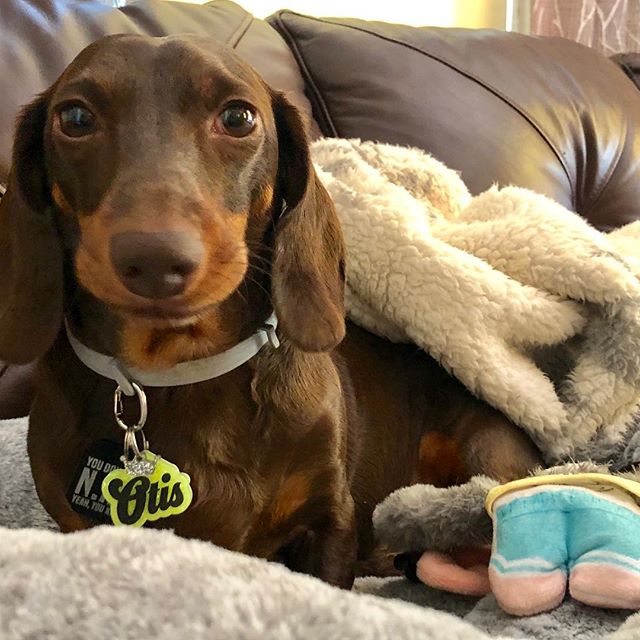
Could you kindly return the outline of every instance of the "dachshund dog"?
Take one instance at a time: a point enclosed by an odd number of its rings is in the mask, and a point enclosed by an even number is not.
[[[9,185],[0,207],[0,358],[17,364],[39,359],[36,396],[30,414],[28,450],[39,499],[64,533],[92,527],[95,522],[73,510],[65,493],[90,442],[102,439],[123,442],[112,411],[115,383],[85,367],[72,349],[62,319],[82,344],[143,371],[163,371],[183,362],[219,354],[254,334],[275,310],[280,346],[268,345],[247,362],[222,376],[194,384],[146,389],[150,413],[145,428],[152,449],[190,475],[195,499],[187,511],[150,525],[171,527],[179,535],[207,540],[230,549],[275,560],[348,589],[358,565],[363,572],[385,554],[375,547],[370,518],[375,505],[396,488],[423,481],[445,487],[481,472],[506,481],[525,474],[540,461],[537,450],[520,429],[474,397],[415,346],[391,344],[345,322],[343,300],[345,252],[338,219],[328,195],[314,173],[302,119],[296,109],[232,51],[197,37],[111,36],[86,48],[47,91],[24,109],[18,119]],[[134,422],[138,406],[127,405],[124,415]]]

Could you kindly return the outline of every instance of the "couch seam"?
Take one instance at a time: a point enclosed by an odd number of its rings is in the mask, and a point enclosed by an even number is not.
[[[235,31],[233,31],[226,41],[227,45],[234,49],[236,49],[242,39],[252,24],[254,20],[254,18],[251,14],[247,14],[240,22],[238,26]]]
[[[624,151],[628,134],[628,126],[626,120],[624,126],[625,130],[624,135],[625,144],[619,144],[615,158],[612,162],[605,175],[602,179],[596,192],[590,200],[588,208],[584,211],[579,212],[581,216],[587,218],[589,213],[594,209],[607,189],[611,181],[619,166],[620,160]]]
[[[488,90],[519,114],[532,128],[536,130],[560,163],[571,187],[572,201],[576,203],[575,183],[571,178],[570,172],[565,162],[563,155],[531,115],[513,103],[509,98],[496,88],[482,80],[470,72],[462,70],[456,65],[445,58],[436,55],[414,45],[399,41],[394,38],[377,33],[358,26],[345,24],[326,19],[317,18],[287,10],[276,13],[278,23],[284,26],[279,16],[286,14],[297,16],[304,19],[358,31],[398,45],[430,58],[442,64]],[[315,85],[313,90],[318,91]]]
[[[324,135],[329,135],[335,137],[340,137],[325,100],[318,88],[313,77],[297,44],[291,33],[280,17],[283,13],[290,13],[294,15],[301,15],[291,11],[283,10],[275,14],[275,21],[281,29],[279,32],[291,50],[303,76],[304,82],[310,86],[312,96],[310,100],[312,104],[312,109],[315,105],[319,112],[320,118],[316,117],[321,127],[324,123]],[[325,133],[328,129],[329,133]]]
[[[238,44],[244,36],[255,19],[253,15],[239,7],[245,14],[236,28],[226,40],[225,44],[233,49],[237,48]],[[235,3],[230,3],[225,0],[211,0],[205,3],[205,8],[212,7],[224,4],[233,4]]]
[[[640,89],[640,85],[635,78],[636,74],[631,66],[627,63],[616,63],[629,79],[634,85],[638,89]]]

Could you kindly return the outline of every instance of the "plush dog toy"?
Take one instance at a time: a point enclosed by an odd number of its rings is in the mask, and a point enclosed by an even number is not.
[[[483,595],[492,591],[503,610],[515,615],[530,615],[553,609],[561,603],[568,589],[573,598],[589,605],[609,608],[640,609],[640,483],[638,474],[609,474],[605,467],[584,463],[573,463],[537,472],[530,477],[501,485],[485,477],[475,477],[468,484],[444,489],[420,485],[398,490],[379,505],[373,517],[378,539],[399,554],[398,565],[431,587],[471,595]]]

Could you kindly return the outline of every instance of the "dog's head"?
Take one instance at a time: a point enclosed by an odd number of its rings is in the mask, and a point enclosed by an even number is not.
[[[226,347],[273,303],[284,335],[297,347],[309,351],[330,350],[344,335],[343,284],[343,246],[338,222],[330,199],[314,173],[303,124],[295,107],[265,84],[255,71],[228,49],[197,38],[147,38],[139,36],[114,36],[101,40],[84,50],[51,87],[23,110],[17,124],[9,188],[0,205],[0,266],[4,266],[0,291],[0,358],[19,363],[42,355],[55,339],[64,312],[76,317],[89,307],[94,325],[104,310],[114,321],[118,354],[137,366],[161,366]]]

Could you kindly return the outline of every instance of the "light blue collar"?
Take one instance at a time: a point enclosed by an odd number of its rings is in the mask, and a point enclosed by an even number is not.
[[[114,357],[100,353],[86,346],[75,337],[66,318],[65,323],[66,333],[70,344],[77,356],[83,364],[101,376],[114,380],[121,388],[123,393],[128,396],[136,394],[131,382],[135,382],[143,387],[167,387],[194,384],[218,377],[230,372],[253,358],[268,343],[274,348],[278,348],[280,344],[276,334],[277,320],[275,311],[256,333],[224,352],[201,359],[182,362],[168,369],[160,371],[145,371],[126,366],[123,362]]]

